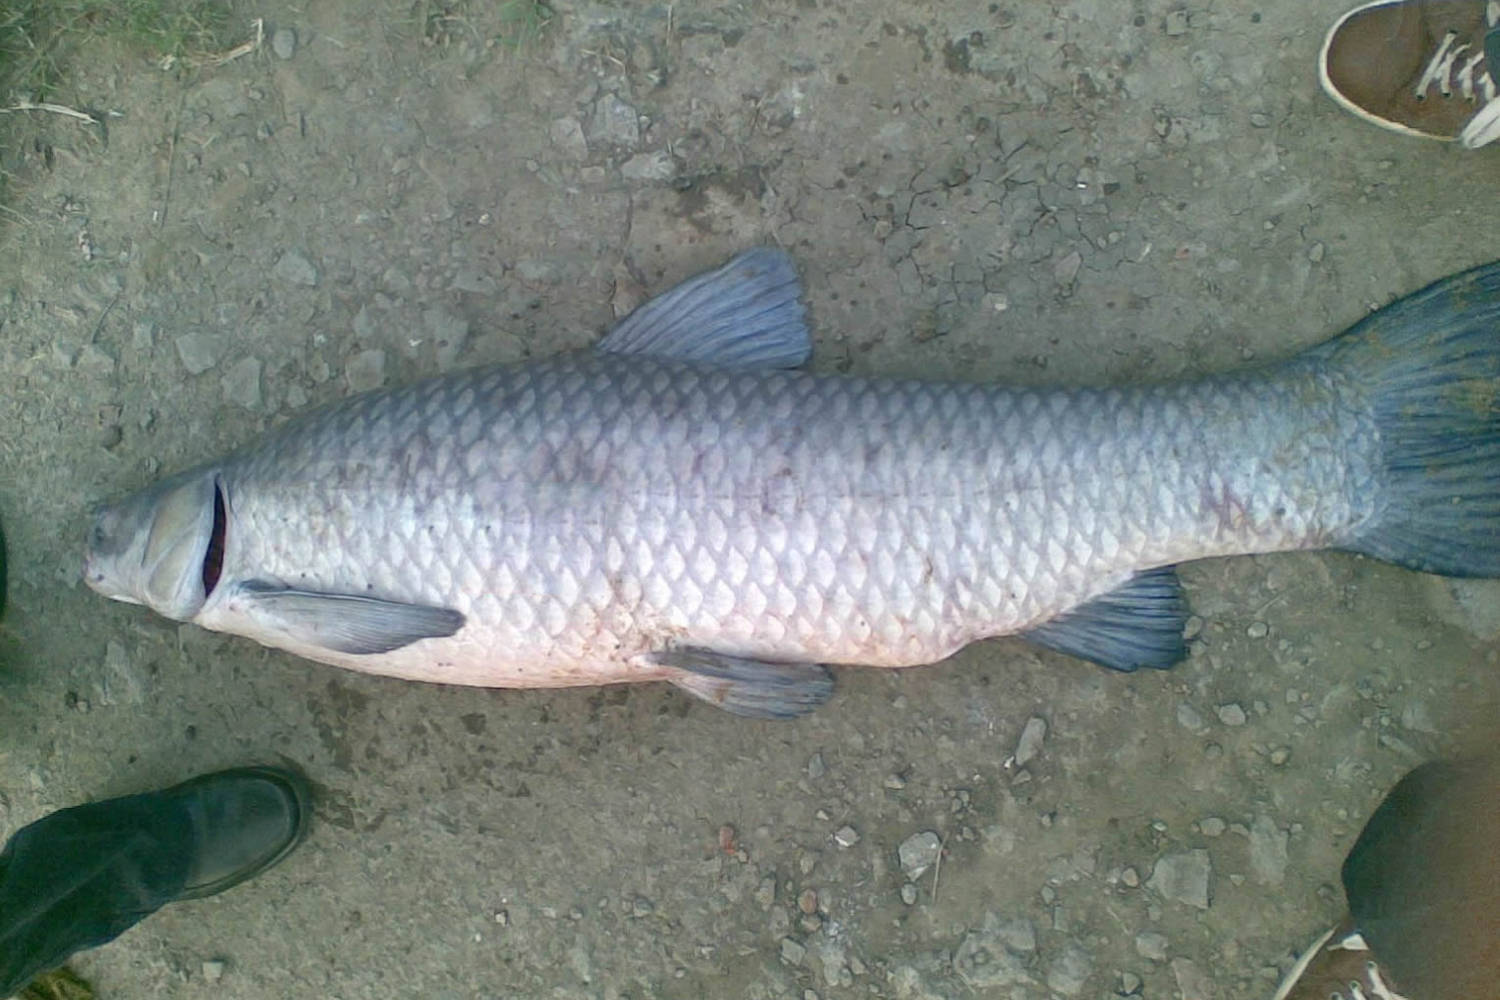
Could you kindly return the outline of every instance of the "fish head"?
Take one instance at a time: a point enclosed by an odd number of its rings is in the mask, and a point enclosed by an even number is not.
[[[223,556],[224,506],[222,491],[212,470],[195,470],[169,479],[99,510],[88,538],[84,563],[84,580],[90,588],[111,599],[145,605],[171,619],[185,621],[195,617],[216,581]]]

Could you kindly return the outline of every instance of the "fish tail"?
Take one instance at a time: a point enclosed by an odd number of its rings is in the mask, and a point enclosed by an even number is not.
[[[1314,350],[1312,357],[1353,378],[1372,410],[1380,449],[1378,476],[1383,485],[1373,512],[1340,546],[1413,569],[1453,576],[1500,577],[1500,264],[1499,260],[1438,281],[1375,312],[1336,339]]]

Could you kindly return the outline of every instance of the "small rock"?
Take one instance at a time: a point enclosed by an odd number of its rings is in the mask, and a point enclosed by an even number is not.
[[[1081,255],[1077,250],[1073,250],[1057,261],[1053,267],[1055,281],[1061,285],[1070,285],[1076,278],[1081,268]]]
[[[1119,973],[1119,987],[1116,993],[1121,996],[1134,996],[1141,993],[1144,985],[1142,978],[1132,972],[1124,971]]]
[[[1194,732],[1200,732],[1205,729],[1206,725],[1201,715],[1188,702],[1180,702],[1177,708],[1176,715],[1178,723],[1185,728]]]
[[[85,344],[81,349],[76,360],[76,365],[79,370],[90,375],[105,377],[113,375],[116,368],[116,359],[95,344]]]
[[[909,880],[915,881],[933,864],[938,860],[941,850],[941,841],[937,834],[931,831],[924,831],[906,838],[898,848],[898,856],[902,871]]]
[[[1266,637],[1269,632],[1269,627],[1266,622],[1258,621],[1253,621],[1247,628],[1246,633],[1249,638],[1254,639],[1261,639]]]
[[[1029,955],[1018,955],[1007,944],[1002,932],[1002,922],[996,914],[988,914],[983,927],[966,935],[953,957],[953,967],[960,977],[973,989],[996,989],[1030,984],[1035,981],[1028,971]]]
[[[637,181],[666,181],[671,179],[677,174],[677,165],[675,159],[664,150],[634,155],[620,167],[623,179]]]
[[[202,963],[201,970],[205,981],[210,984],[217,984],[222,978],[226,968],[226,962],[219,960],[209,960]]]
[[[1252,127],[1259,128],[1266,128],[1270,126],[1272,120],[1269,116],[1262,112],[1252,112],[1249,116],[1249,120]]]
[[[1291,752],[1288,747],[1278,747],[1273,749],[1269,757],[1271,763],[1275,766],[1284,766],[1289,760]]]
[[[1191,959],[1177,958],[1171,961],[1172,970],[1176,979],[1181,1000],[1214,1000],[1214,986],[1211,980]]]
[[[639,918],[651,915],[655,911],[654,903],[649,899],[640,895],[635,895],[631,901],[631,913],[633,917]]]
[[[1217,707],[1216,712],[1220,720],[1224,725],[1234,727],[1243,726],[1247,720],[1247,716],[1243,708],[1238,703],[1228,703]]]
[[[1120,881],[1128,887],[1133,888],[1138,887],[1140,883],[1139,872],[1132,866],[1123,869],[1120,876]]]
[[[809,760],[807,767],[807,774],[810,779],[816,780],[822,777],[826,772],[826,763],[823,756],[820,752],[814,754]]]
[[[1014,753],[1015,766],[1024,766],[1040,754],[1047,731],[1047,724],[1041,717],[1033,716],[1025,723]]]
[[[596,101],[588,137],[589,148],[596,147],[634,149],[640,140],[637,111],[614,94],[609,94]]]
[[[1400,714],[1401,725],[1408,730],[1434,735],[1439,735],[1440,731],[1432,719],[1426,703],[1420,701],[1416,701],[1408,704],[1403,707]]]
[[[798,906],[802,913],[806,915],[811,915],[817,913],[818,909],[818,896],[816,891],[812,889],[805,889],[799,894],[798,901]]]
[[[1065,996],[1076,996],[1082,991],[1092,971],[1093,965],[1091,956],[1076,945],[1071,944],[1065,947],[1061,955],[1053,962],[1046,975],[1046,984],[1052,990]]]
[[[1321,262],[1325,255],[1326,250],[1324,242],[1318,241],[1309,246],[1308,255],[1309,262],[1316,263]]]
[[[806,955],[806,948],[794,939],[787,937],[782,939],[780,947],[780,958],[789,965],[797,966],[801,965]]]
[[[1157,932],[1147,931],[1138,933],[1135,938],[1135,945],[1137,953],[1148,960],[1159,962],[1165,962],[1167,958],[1169,942],[1166,936]]]
[[[1170,37],[1177,37],[1185,34],[1189,28],[1189,13],[1183,9],[1177,9],[1167,13],[1164,22],[1165,33]]]
[[[349,390],[354,393],[364,392],[377,388],[385,382],[385,352],[379,349],[368,349],[355,354],[345,365],[345,377]]]
[[[1156,862],[1152,875],[1148,881],[1148,886],[1168,899],[1201,909],[1209,908],[1209,882],[1211,874],[1211,864],[1208,852],[1202,849],[1195,849],[1182,853],[1164,856]]]
[[[190,375],[199,375],[213,367],[219,360],[225,348],[224,339],[217,334],[202,330],[189,332],[176,337],[175,342],[179,357],[184,367]]]
[[[841,848],[849,848],[855,845],[860,839],[857,831],[851,826],[845,825],[837,830],[834,835],[835,843]]]
[[[250,410],[257,410],[261,404],[261,362],[256,357],[246,357],[232,365],[221,379],[221,386],[224,397],[229,401]]]
[[[910,906],[916,903],[919,895],[917,887],[911,881],[903,884],[900,890],[900,896],[904,904]]]
[[[1251,869],[1257,881],[1262,885],[1275,886],[1283,883],[1288,862],[1288,833],[1280,828],[1267,815],[1256,815],[1251,824],[1249,838],[1249,856]]]
[[[131,351],[137,355],[145,355],[150,353],[155,341],[155,324],[148,320],[134,323],[132,329]]]
[[[768,909],[775,902],[777,884],[774,876],[766,876],[760,883],[755,892],[754,897],[757,903],[764,909]]]
[[[280,27],[273,34],[271,42],[272,49],[276,56],[283,60],[290,60],[294,55],[297,43],[297,36],[294,29],[286,27]]]
[[[137,706],[146,703],[146,680],[132,663],[124,646],[113,640],[106,642],[104,661],[104,675],[100,684],[98,702],[105,707],[117,705]]]
[[[588,158],[589,152],[583,129],[577,118],[565,117],[554,120],[549,127],[549,138],[554,146],[565,158],[580,162]]]
[[[470,330],[469,321],[438,306],[425,310],[423,314],[423,328],[433,344],[435,360],[440,371],[450,371],[456,364],[468,342]]]
[[[900,790],[905,788],[907,783],[905,778],[895,772],[887,775],[883,781],[883,788],[890,790]]]
[[[319,278],[317,270],[309,260],[296,250],[287,250],[273,267],[273,273],[280,279],[289,283],[312,287],[317,285]]]
[[[1215,838],[1220,836],[1226,831],[1227,825],[1225,821],[1218,817],[1208,817],[1199,822],[1199,828],[1203,835],[1211,838]]]

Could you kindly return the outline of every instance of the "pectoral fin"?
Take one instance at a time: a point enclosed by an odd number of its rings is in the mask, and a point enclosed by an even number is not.
[[[656,664],[678,668],[682,674],[671,679],[671,683],[704,701],[740,716],[767,719],[791,719],[807,714],[829,699],[833,690],[833,678],[827,667],[818,664],[769,662],[728,655],[702,649],[677,649],[654,654],[651,658]]]
[[[1045,623],[1021,633],[1024,638],[1051,649],[1127,672],[1142,667],[1165,669],[1184,659],[1187,651],[1183,633],[1189,610],[1180,582],[1172,566],[1139,573],[1118,588],[1093,599]]]
[[[358,596],[289,589],[255,581],[242,584],[232,599],[253,623],[298,645],[309,645],[340,653],[368,655],[390,652],[425,638],[438,638],[451,636],[465,625],[465,616],[456,610]]]

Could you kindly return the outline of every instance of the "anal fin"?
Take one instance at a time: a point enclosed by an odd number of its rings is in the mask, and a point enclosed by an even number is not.
[[[1189,612],[1186,598],[1174,567],[1164,567],[1139,573],[1119,587],[1022,633],[1022,637],[1044,647],[1122,671],[1133,671],[1140,667],[1167,669],[1186,657],[1187,650],[1183,632]]]
[[[269,633],[278,634],[298,645],[313,646],[340,653],[366,655],[390,652],[425,638],[440,638],[454,635],[466,622],[465,616],[456,610],[360,596],[291,589],[252,580],[240,585],[232,599],[249,619]]]
[[[833,690],[833,679],[828,667],[818,664],[768,662],[695,648],[684,648],[655,653],[651,658],[654,663],[679,669],[682,673],[670,682],[701,700],[740,716],[767,719],[789,719],[806,715],[828,700]]]

